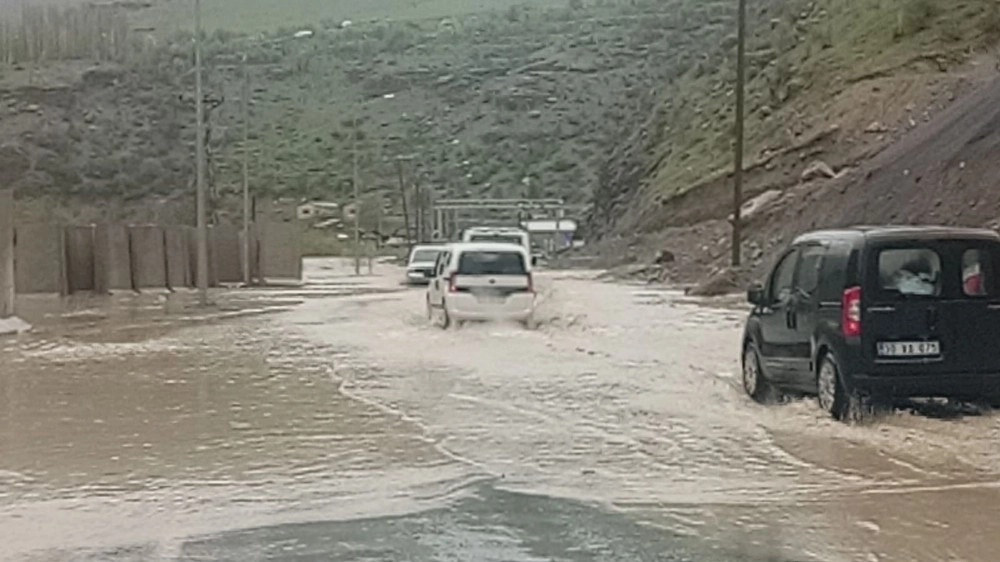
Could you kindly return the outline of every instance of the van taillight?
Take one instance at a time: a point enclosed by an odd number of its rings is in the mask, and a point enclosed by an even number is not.
[[[452,273],[449,277],[448,291],[453,293],[457,292],[457,288],[456,281],[457,273]]]
[[[862,292],[860,287],[850,287],[843,292],[842,299],[842,332],[845,337],[857,337],[861,335],[862,324],[861,323],[861,302]]]

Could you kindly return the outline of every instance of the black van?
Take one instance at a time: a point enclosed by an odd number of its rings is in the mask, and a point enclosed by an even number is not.
[[[746,323],[743,346],[743,388],[757,401],[771,400],[783,391],[817,394],[820,407],[838,419],[856,415],[856,407],[887,405],[898,399],[917,397],[942,397],[1000,405],[1000,235],[988,230],[935,227],[862,227],[816,232],[800,236],[778,260],[765,285],[754,285],[747,293],[753,309]]]

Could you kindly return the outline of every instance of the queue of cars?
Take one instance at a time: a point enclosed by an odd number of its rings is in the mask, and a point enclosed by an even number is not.
[[[935,227],[891,227],[886,226],[817,231],[800,236],[779,256],[764,283],[751,286],[746,296],[752,307],[745,324],[741,360],[743,390],[757,402],[776,402],[785,394],[814,395],[821,409],[838,420],[856,419],[911,398],[946,398],[1000,407],[1000,235],[991,230]],[[532,326],[536,302],[529,234],[518,229],[484,227],[465,230],[461,242],[414,247],[407,268],[407,282],[427,284],[425,299],[428,318],[442,328],[481,320],[511,320]]]
[[[435,245],[422,245],[414,247],[410,254],[406,272],[406,283],[427,285],[425,302],[428,319],[445,329],[472,321],[515,321],[527,327],[533,327],[536,297],[533,274],[534,259],[530,253],[530,239],[527,232],[519,229],[483,227],[464,231],[461,242]]]

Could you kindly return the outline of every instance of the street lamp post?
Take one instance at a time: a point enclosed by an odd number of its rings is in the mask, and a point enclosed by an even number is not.
[[[208,305],[208,253],[205,180],[204,112],[201,41],[202,28],[201,15],[201,0],[195,0],[195,45],[196,99],[196,127],[197,131],[196,148],[196,175],[197,193],[196,202],[197,224],[197,285],[199,296],[199,302],[203,307]]]

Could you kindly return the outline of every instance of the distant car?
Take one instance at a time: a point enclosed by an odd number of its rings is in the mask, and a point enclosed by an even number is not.
[[[935,227],[868,227],[809,233],[798,238],[779,258],[765,285],[754,285],[747,293],[753,308],[746,325],[743,341],[743,386],[748,395],[761,402],[785,390],[818,395],[819,406],[839,420],[862,415],[871,407],[886,406],[896,400],[920,397],[942,397],[1000,405],[1000,237],[994,231]]]
[[[529,233],[522,229],[514,227],[473,227],[465,230],[462,234],[462,242],[495,242],[517,244],[527,249],[531,248]]]
[[[517,321],[530,328],[534,323],[535,293],[530,255],[524,247],[516,244],[489,242],[454,243],[446,247],[438,259],[432,280],[427,290],[426,303],[428,317],[446,329],[452,324],[470,321]]]
[[[414,247],[410,253],[407,265],[406,274],[406,281],[408,284],[425,285],[430,282],[436,261],[444,246],[440,245],[419,245]]]

